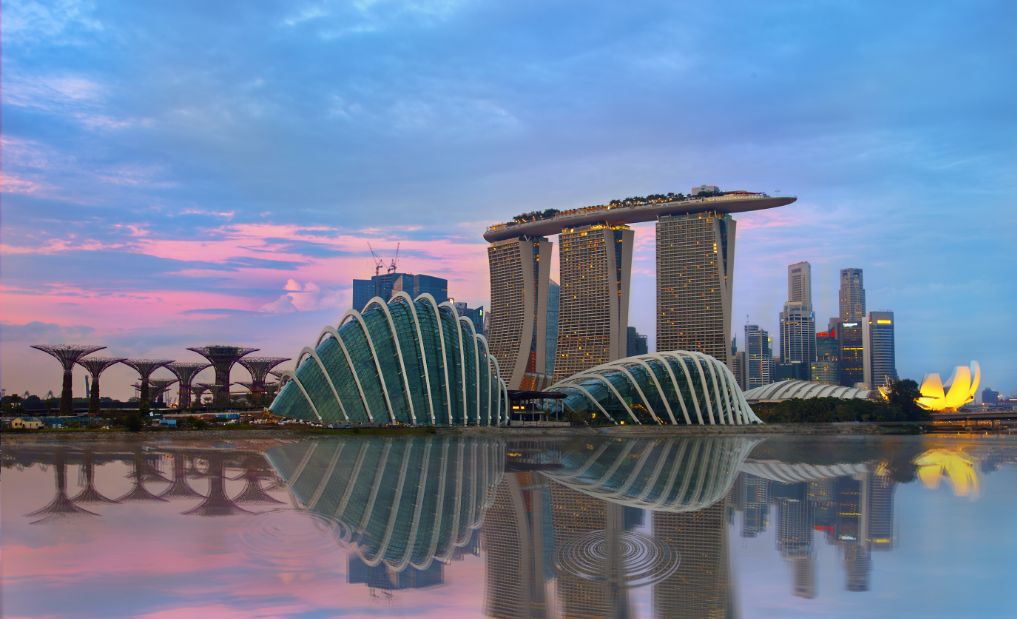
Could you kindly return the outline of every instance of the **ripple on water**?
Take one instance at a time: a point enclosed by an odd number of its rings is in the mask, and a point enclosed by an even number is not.
[[[621,585],[630,588],[640,587],[658,582],[673,574],[680,566],[680,553],[664,542],[639,532],[624,532],[619,535],[618,545]],[[557,553],[557,569],[586,580],[603,581],[608,579],[609,544],[604,530],[596,530],[569,540]]]
[[[347,527],[341,523],[316,513],[295,509],[285,508],[263,512],[253,517],[240,533],[241,542],[248,555],[259,565],[271,569],[285,568],[295,570],[307,567],[320,559],[333,559],[339,554],[341,542],[347,542],[350,534]]]

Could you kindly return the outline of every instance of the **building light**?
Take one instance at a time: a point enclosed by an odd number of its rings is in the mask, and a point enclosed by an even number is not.
[[[877,325],[891,325],[893,324],[892,320],[886,319],[877,319],[876,322]]]

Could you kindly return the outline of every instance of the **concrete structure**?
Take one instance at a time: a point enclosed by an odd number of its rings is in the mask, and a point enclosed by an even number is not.
[[[178,409],[186,410],[191,408],[192,404],[192,387],[193,381],[197,374],[211,366],[207,363],[175,362],[165,366],[175,374],[179,382],[178,395]]]
[[[491,244],[488,248],[491,288],[491,314],[488,332],[491,353],[498,361],[501,377],[510,389],[539,390],[549,382],[546,366],[547,324],[551,242],[543,238],[511,238]]]
[[[565,393],[564,407],[592,425],[632,424],[673,425],[731,424],[737,425],[761,422],[744,399],[735,379],[726,365],[710,355],[693,351],[668,351],[617,360],[581,372],[551,386],[549,390]]]
[[[97,414],[100,410],[100,394],[99,379],[101,374],[107,369],[112,366],[122,362],[124,358],[104,357],[86,357],[77,361],[77,363],[87,370],[91,378],[91,382],[89,392],[89,414]]]
[[[890,381],[895,381],[898,377],[895,364],[895,347],[894,314],[890,311],[871,311],[863,325],[864,357],[864,381],[868,388],[873,390],[885,385]]]
[[[833,398],[844,399],[870,399],[873,393],[868,390],[836,385],[826,384],[803,380],[784,380],[748,390],[744,394],[745,399],[750,403],[759,402],[777,402],[793,399]]]
[[[603,363],[624,357],[626,351],[631,267],[634,233],[628,226],[590,225],[562,230],[560,237],[560,262],[561,284],[558,320],[559,324],[554,377],[556,381]]]
[[[447,279],[429,275],[401,273],[395,272],[375,275],[368,280],[353,280],[353,308],[361,311],[372,298],[379,297],[387,301],[397,292],[404,292],[414,298],[422,294],[430,294],[439,303],[449,300]]]
[[[72,386],[74,365],[84,356],[105,348],[105,346],[73,345],[58,345],[54,346],[44,345],[32,345],[31,347],[46,353],[50,355],[59,361],[63,369],[60,408],[60,414],[64,416],[73,414],[73,391]]]
[[[939,373],[927,374],[920,385],[920,395],[915,402],[923,409],[935,412],[954,412],[966,404],[974,400],[974,396],[979,386],[981,375],[980,366],[977,361],[972,361],[970,367],[962,366],[956,367],[953,375],[945,388]]]
[[[485,337],[475,334],[472,322],[459,316],[451,302],[438,304],[426,293],[414,300],[400,291],[387,303],[378,297],[367,303],[363,313],[350,309],[335,327],[325,326],[312,346],[301,350],[294,372],[283,372],[288,379],[269,408],[276,415],[325,424],[466,426],[471,425],[495,426],[506,422],[509,413],[508,396],[504,381],[498,377],[498,362],[490,355]]]
[[[150,378],[153,372],[159,368],[173,363],[173,360],[145,359],[138,358],[136,359],[126,359],[121,362],[132,368],[139,373],[140,378],[139,391],[139,409],[143,412],[148,412],[150,403]]]
[[[694,350],[711,355],[724,363],[728,362],[735,248],[735,222],[731,216],[717,211],[690,214],[661,216],[656,227],[657,319],[656,347],[657,351]]]
[[[746,360],[745,373],[746,377],[745,388],[750,389],[771,383],[772,352],[768,332],[757,325],[745,325],[745,348]]]
[[[229,404],[230,373],[233,366],[243,357],[260,349],[237,346],[216,344],[200,347],[191,347],[187,349],[206,358],[213,368],[215,373],[215,384],[218,388],[213,393],[213,405],[219,408],[226,408]]]

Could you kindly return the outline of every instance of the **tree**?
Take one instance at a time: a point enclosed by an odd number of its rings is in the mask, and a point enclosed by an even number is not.
[[[917,405],[916,400],[920,395],[919,385],[916,381],[909,379],[890,381],[887,393],[887,398],[891,407],[895,408],[902,417],[907,420],[923,420],[929,418],[929,414]]]

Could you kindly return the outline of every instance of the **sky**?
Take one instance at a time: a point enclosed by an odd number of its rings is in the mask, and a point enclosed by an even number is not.
[[[452,297],[477,305],[490,303],[483,228],[527,210],[576,207],[634,195],[685,191],[700,183],[798,196],[793,206],[738,216],[733,333],[740,334],[747,319],[776,335],[789,263],[810,261],[818,327],[837,312],[838,270],[862,267],[869,308],[895,311],[898,372],[914,379],[977,359],[983,367],[983,386],[1017,392],[1017,331],[1013,327],[1017,262],[1017,113],[1017,6],[1004,0],[958,3],[802,2],[623,3],[424,1],[147,3],[13,0],[2,10],[2,214],[0,258],[2,387],[10,392],[59,390],[59,370],[52,359],[27,347],[36,343],[99,343],[114,355],[200,360],[184,347],[222,342],[257,346],[263,354],[294,356],[351,306],[351,281],[374,273],[368,242],[387,260],[399,245],[399,270],[446,276]],[[638,225],[630,321],[654,341],[654,245],[652,224]],[[105,375],[104,391],[118,398],[131,395],[132,371],[118,366]],[[74,381],[77,395],[84,395],[81,370]]]

